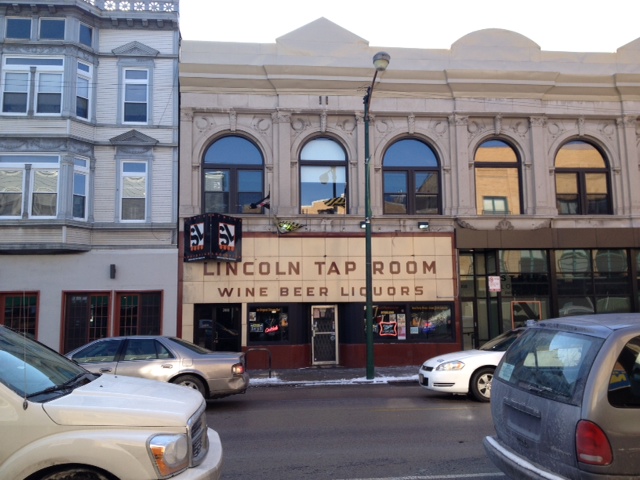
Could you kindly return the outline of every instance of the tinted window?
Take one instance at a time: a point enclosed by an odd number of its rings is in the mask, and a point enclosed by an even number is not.
[[[173,355],[159,342],[153,339],[130,339],[127,343],[124,360],[154,360],[160,358],[166,359],[167,358],[173,358]]]
[[[42,19],[40,25],[40,39],[49,39],[64,40],[65,20],[61,19]]]
[[[530,393],[567,403],[576,403],[581,396],[584,382],[595,355],[602,345],[603,340],[592,337],[550,329],[532,328],[526,331],[506,353],[497,373],[498,378]]]
[[[8,18],[7,21],[7,26],[6,37],[16,39],[29,39],[31,31],[31,19],[12,18]]]
[[[383,174],[384,214],[440,214],[439,162],[435,154],[429,146],[419,140],[411,139],[403,139],[392,144],[385,153],[383,161],[384,170]]]
[[[81,23],[80,27],[79,36],[79,42],[87,46],[91,47],[92,43],[92,37],[93,29]]]
[[[270,205],[263,193],[264,183],[263,158],[261,153],[254,143],[244,138],[235,136],[228,136],[218,140],[209,147],[204,156],[204,177],[203,186],[204,198],[203,203],[205,212],[234,213],[263,213],[263,207],[268,209]],[[262,201],[267,202],[261,205]]]

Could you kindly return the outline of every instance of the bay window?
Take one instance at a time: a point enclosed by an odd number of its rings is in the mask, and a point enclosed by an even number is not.
[[[7,39],[14,39],[27,40],[31,38],[31,18],[19,18],[11,17],[6,19],[6,30],[5,35]]]
[[[4,74],[2,106],[2,113],[17,114],[55,115],[61,113],[63,99],[62,95],[64,62],[63,58],[45,57],[17,57],[12,56],[4,58],[3,65]],[[34,98],[30,98],[32,91]]]
[[[76,219],[86,220],[87,216],[87,196],[89,172],[87,160],[75,158],[74,160],[73,193],[72,216]]]
[[[65,19],[40,19],[39,38],[42,40],[64,40],[65,28]]]
[[[27,204],[29,218],[40,217],[57,217],[58,201],[60,162],[59,156],[49,155],[0,155],[0,217],[7,217],[22,218],[25,205],[24,192],[31,191],[31,196]]]
[[[79,61],[77,67],[76,90],[76,115],[81,118],[85,119],[89,119],[90,111],[90,97],[92,77],[92,66]]]

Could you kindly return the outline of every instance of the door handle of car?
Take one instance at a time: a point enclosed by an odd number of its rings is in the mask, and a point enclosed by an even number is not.
[[[112,369],[110,368],[100,368],[100,372],[103,373],[108,373],[112,371]]]
[[[163,363],[162,368],[166,368],[169,369],[173,368],[173,365],[169,364],[164,364]]]

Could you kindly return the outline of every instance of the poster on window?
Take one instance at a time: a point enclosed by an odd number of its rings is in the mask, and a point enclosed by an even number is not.
[[[406,318],[405,314],[401,313],[396,316],[398,327],[398,340],[406,340],[407,336],[406,323]]]
[[[501,281],[500,276],[490,276],[488,277],[489,285],[489,291],[492,292],[500,292],[501,290]]]

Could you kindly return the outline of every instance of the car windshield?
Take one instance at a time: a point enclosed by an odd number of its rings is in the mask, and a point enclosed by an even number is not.
[[[522,329],[518,329],[514,330],[511,330],[503,333],[483,344],[479,349],[485,351],[506,351],[508,348],[522,332]]]
[[[62,395],[71,391],[78,381],[85,383],[94,377],[83,368],[44,345],[28,338],[5,327],[0,326],[0,382],[21,396],[29,398],[40,396],[39,400],[49,400],[53,397]]]
[[[506,353],[497,371],[498,378],[513,385],[540,396],[549,397],[568,403],[573,403],[580,397],[587,371],[603,342],[602,339],[575,333],[548,329],[535,328],[526,330]]]

